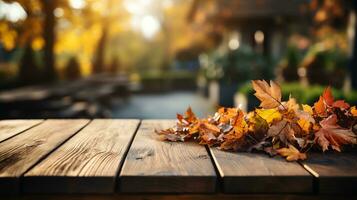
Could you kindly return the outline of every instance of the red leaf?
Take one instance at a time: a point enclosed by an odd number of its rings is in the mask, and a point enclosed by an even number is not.
[[[344,109],[345,109],[345,110],[350,108],[350,105],[343,100],[338,100],[334,102],[332,106],[337,108]]]
[[[331,91],[331,87],[329,87],[331,86],[327,87],[324,91],[322,96],[325,102],[328,106],[332,106],[334,102],[334,98]]]
[[[350,130],[349,129],[345,129],[337,125],[337,116],[334,114],[320,122],[321,128],[320,130],[315,133],[315,141],[321,146],[323,151],[326,151],[330,145],[334,150],[338,151],[341,151],[340,146],[346,144],[355,144],[357,143],[357,139],[355,134]]]

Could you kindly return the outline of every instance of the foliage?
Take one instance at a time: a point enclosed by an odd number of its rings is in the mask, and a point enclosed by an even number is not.
[[[325,85],[329,84],[341,88],[344,82],[344,78],[346,75],[348,62],[347,53],[342,49],[337,47],[333,44],[327,44],[325,43],[332,42],[333,38],[328,38],[325,42],[317,43],[310,47],[308,51],[302,61],[301,67],[306,69],[306,75],[308,80],[310,84],[321,84]],[[337,79],[334,77],[340,77]]]
[[[83,6],[79,8],[71,5],[72,0],[51,0],[47,1],[35,0],[0,0],[2,2],[19,4],[25,12],[27,16],[15,22],[0,18],[0,45],[5,47],[7,51],[20,51],[28,45],[35,51],[44,51],[44,47],[50,41],[45,41],[46,30],[44,30],[45,22],[48,13],[53,13],[55,29],[54,49],[56,69],[61,72],[65,71],[68,61],[75,56],[79,64],[81,75],[90,75],[95,63],[101,63],[103,69],[108,69],[115,57],[120,61],[122,71],[150,69],[155,70],[170,66],[172,60],[178,52],[184,49],[190,49],[193,45],[206,49],[212,47],[212,41],[208,36],[206,28],[199,31],[188,25],[186,17],[191,4],[184,1],[173,1],[168,5],[167,1],[153,0],[149,3],[141,1],[117,0],[83,0]],[[161,29],[151,39],[144,38],[142,34],[143,19],[148,16],[156,19]],[[45,2],[55,9],[51,12],[45,12]],[[137,10],[131,10],[134,5]]]
[[[343,100],[335,100],[330,87],[326,88],[318,100],[312,107],[305,104],[299,105],[294,98],[289,97],[287,101],[282,101],[282,97],[281,88],[271,80],[270,84],[263,80],[256,80],[251,82],[256,96],[261,102],[260,107],[251,112],[245,113],[238,108],[221,108],[212,116],[202,119],[197,118],[189,107],[184,116],[177,113],[177,122],[175,126],[166,130],[156,131],[163,140],[174,141],[182,141],[193,140],[205,145],[216,146],[223,150],[246,151],[258,150],[270,154],[271,156],[278,155],[285,157],[288,161],[303,160],[307,158],[306,153],[313,147],[321,149],[323,151],[330,149],[337,151],[341,151],[343,146],[357,144],[357,135],[353,128],[357,123],[356,107],[352,107]]]
[[[302,52],[295,46],[291,45],[289,46],[288,47],[286,53],[281,61],[279,62],[278,66],[279,74],[281,74],[285,82],[291,82],[299,80],[298,72],[298,68],[301,60],[302,58]]]
[[[236,50],[225,50],[223,51],[219,49],[211,53],[205,57],[205,61],[200,63],[203,65],[204,72],[206,77],[210,80],[214,79],[224,81],[230,83],[244,83],[249,80],[264,77],[270,78],[272,75],[272,70],[269,64],[269,59],[263,55],[254,51],[248,47],[243,46]]]
[[[294,97],[297,101],[302,103],[305,104],[311,104],[315,102],[316,100],[324,90],[324,87],[320,85],[310,85],[306,87],[297,82],[293,82],[291,83],[285,83],[281,84],[282,94],[283,98],[285,99],[289,97],[290,95]],[[357,93],[356,91],[352,91],[347,93],[344,92],[340,89],[332,88],[332,92],[336,97],[341,99],[345,99],[348,103],[355,104],[357,103]],[[241,87],[240,86],[239,92],[245,95],[250,99],[253,97],[254,90],[253,89],[251,85],[252,84],[246,84]]]

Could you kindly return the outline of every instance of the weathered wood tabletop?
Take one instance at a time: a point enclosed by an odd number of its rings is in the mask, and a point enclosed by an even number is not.
[[[264,194],[274,198],[278,195],[289,195],[289,199],[309,199],[319,197],[334,199],[338,197],[354,197],[357,193],[357,153],[330,153],[310,155],[307,161],[301,162],[288,162],[279,158],[272,158],[263,154],[226,152],[192,143],[176,143],[159,141],[153,130],[170,127],[175,121],[169,120],[97,119],[91,120],[85,119],[61,120],[49,119],[47,120],[0,120],[0,196],[33,197],[37,198],[62,195],[69,197],[73,195],[82,195],[87,198],[100,195],[104,197],[116,199],[122,195],[133,198],[132,194],[164,198],[160,195],[176,195],[182,199],[187,199],[194,194],[200,194],[199,199],[205,194],[205,199],[226,199]]]

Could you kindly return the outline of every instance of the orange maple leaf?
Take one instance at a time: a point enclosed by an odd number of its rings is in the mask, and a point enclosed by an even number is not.
[[[314,109],[317,115],[325,115],[326,113],[326,107],[322,96],[320,96],[318,101],[315,103],[314,104]]]
[[[189,122],[190,123],[192,123],[196,121],[197,119],[196,115],[194,114],[191,108],[192,107],[188,107],[188,108],[185,113],[185,120]]]
[[[326,105],[331,106],[332,106],[334,102],[334,98],[332,94],[331,88],[329,85],[324,91],[322,95],[323,99],[326,104]]]
[[[264,80],[253,80],[252,83],[253,89],[255,90],[255,94],[254,94],[261,102],[260,107],[267,109],[275,108],[281,105],[281,99],[282,95],[281,93],[281,89],[279,85],[272,81],[270,81],[270,87],[269,84]]]

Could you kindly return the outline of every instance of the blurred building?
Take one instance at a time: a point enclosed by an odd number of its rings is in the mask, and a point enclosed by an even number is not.
[[[236,49],[243,45],[248,45],[265,54],[273,56],[273,58],[278,58],[282,53],[286,44],[286,39],[290,30],[287,28],[298,29],[310,23],[307,14],[308,4],[309,0],[221,0],[194,0],[191,6],[191,10],[188,14],[188,19],[192,24],[209,26],[212,32],[218,32],[222,34],[224,40],[230,49]],[[299,24],[299,26],[293,26]]]

